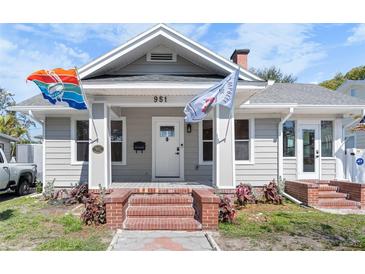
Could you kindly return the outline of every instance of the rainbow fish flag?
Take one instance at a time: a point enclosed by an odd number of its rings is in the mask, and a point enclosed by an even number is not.
[[[52,70],[39,70],[33,73],[27,77],[27,80],[32,81],[38,86],[41,91],[45,100],[46,98],[50,103],[55,104],[58,102],[68,102],[69,107],[77,109],[87,109],[87,105],[83,94],[81,84],[78,78],[78,75],[76,69],[72,69],[66,70],[61,68],[57,68]]]

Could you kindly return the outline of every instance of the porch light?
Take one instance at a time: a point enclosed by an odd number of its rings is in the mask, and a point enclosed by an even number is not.
[[[192,129],[192,126],[189,122],[187,125],[187,133],[191,133]]]

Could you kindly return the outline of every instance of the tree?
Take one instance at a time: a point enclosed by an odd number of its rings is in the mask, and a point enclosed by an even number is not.
[[[253,68],[251,68],[250,71],[258,76],[264,80],[268,81],[269,80],[275,80],[275,82],[280,83],[293,83],[297,81],[297,77],[296,77],[291,74],[285,74],[278,68],[274,66],[270,66],[272,67],[259,69]]]
[[[334,78],[329,80],[323,81],[320,85],[329,89],[335,90],[346,81],[346,80],[345,76],[341,73],[337,73]]]
[[[344,75],[341,73],[337,73],[332,79],[324,81],[319,84],[322,86],[330,89],[335,90],[347,80],[365,80],[365,66],[361,66],[353,68]]]
[[[16,113],[8,110],[8,108],[15,105],[14,94],[9,92],[4,89],[0,88],[0,132],[20,139],[23,142],[28,142],[31,140],[29,132],[29,129],[35,126],[35,122],[27,117],[25,114],[20,113]]]

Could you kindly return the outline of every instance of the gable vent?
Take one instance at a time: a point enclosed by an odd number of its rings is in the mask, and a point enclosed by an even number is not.
[[[147,56],[147,61],[152,62],[176,62],[176,54],[174,53],[149,53]]]

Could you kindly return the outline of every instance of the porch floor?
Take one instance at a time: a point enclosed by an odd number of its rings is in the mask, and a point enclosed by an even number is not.
[[[211,182],[114,182],[111,184],[111,188],[130,188],[128,189],[137,188],[209,188],[213,189]]]

